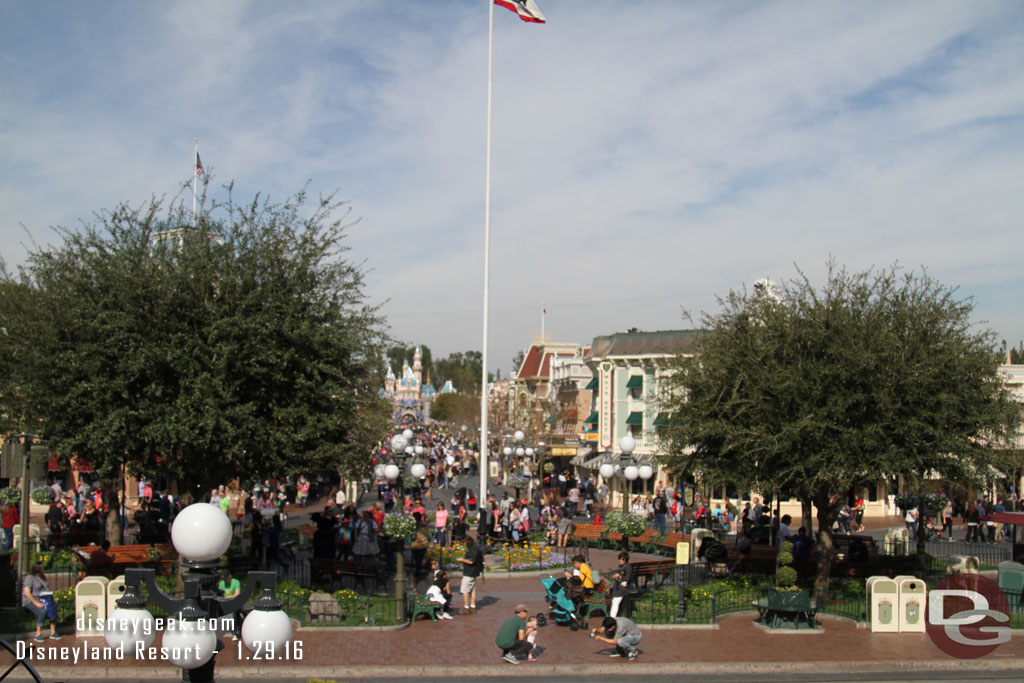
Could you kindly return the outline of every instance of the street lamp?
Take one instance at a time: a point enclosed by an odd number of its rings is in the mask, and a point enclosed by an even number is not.
[[[109,646],[136,653],[147,652],[155,637],[154,618],[145,607],[147,600],[141,596],[143,584],[150,599],[161,609],[176,616],[168,621],[168,628],[164,631],[163,645],[171,662],[182,669],[182,681],[203,682],[214,681],[215,654],[225,647],[216,634],[222,617],[237,613],[250,598],[258,585],[264,592],[242,624],[242,641],[251,651],[276,657],[288,651],[292,624],[274,594],[277,572],[265,571],[250,572],[246,578],[246,585],[238,595],[231,598],[218,597],[214,591],[219,575],[220,557],[229,547],[232,535],[231,523],[219,507],[206,503],[196,503],[185,508],[175,519],[171,532],[172,543],[182,557],[182,565],[188,572],[183,575],[184,597],[176,598],[163,593],[156,583],[155,570],[151,568],[129,568],[125,570],[125,593],[105,623],[105,639]]]
[[[623,479],[631,482],[636,480],[639,475],[639,469],[635,464],[632,458],[632,454],[636,446],[635,438],[628,434],[619,440],[620,457],[619,457],[621,468],[618,475]],[[626,483],[622,480],[623,512],[628,512],[628,495],[626,489]]]

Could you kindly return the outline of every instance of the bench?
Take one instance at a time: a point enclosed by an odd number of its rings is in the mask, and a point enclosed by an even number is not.
[[[443,606],[439,603],[433,602],[428,596],[414,593],[415,598],[412,604],[412,612],[410,621],[415,622],[418,615],[423,614],[428,615],[435,623],[437,620],[437,610]]]
[[[582,554],[589,560],[589,547],[590,541],[596,541],[599,547],[607,529],[604,525],[586,524],[577,524],[574,528],[572,536],[574,540],[574,548],[578,550],[582,547]],[[582,546],[578,542],[582,540]]]
[[[770,628],[778,628],[782,623],[794,629],[804,626],[810,628],[816,628],[816,604],[805,591],[774,590],[754,603],[759,612],[759,622]]]
[[[110,578],[123,574],[125,568],[154,568],[157,575],[166,576],[173,575],[177,569],[178,554],[171,543],[155,545],[130,545],[110,546],[108,553],[113,561],[103,564],[92,564],[92,552],[99,550],[99,546],[79,546],[74,548],[75,554],[84,565],[88,573],[96,575],[104,575]],[[157,558],[151,557],[151,550],[158,554]]]
[[[379,588],[386,581],[377,562],[360,560],[343,560],[324,558],[309,558],[311,578],[313,585],[323,585],[332,586],[337,583],[344,587],[349,587],[357,583],[369,583],[373,589]]]
[[[653,579],[657,588],[661,587],[667,578],[672,576],[676,565],[674,560],[648,560],[650,561],[631,562],[632,571],[631,586],[639,590],[647,589]]]

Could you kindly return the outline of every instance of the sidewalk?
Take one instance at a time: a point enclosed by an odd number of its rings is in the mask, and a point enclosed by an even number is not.
[[[1020,670],[1024,677],[1024,633],[1015,633],[1010,641],[982,660],[952,659],[933,645],[927,634],[874,634],[847,620],[821,615],[822,630],[769,635],[754,625],[754,611],[727,615],[717,625],[643,627],[642,655],[634,662],[608,658],[605,646],[552,621],[539,632],[538,645],[543,648],[537,664],[512,665],[502,661],[493,640],[501,623],[511,617],[515,604],[525,602],[532,613],[547,612],[539,576],[490,576],[478,588],[478,613],[443,621],[422,620],[397,630],[306,627],[294,632],[293,641],[301,644],[302,656],[271,662],[251,661],[247,650],[229,637],[224,640],[226,648],[216,657],[218,678],[251,679],[276,676],[308,676],[343,680],[378,677],[421,677],[571,675],[621,674],[630,676],[681,673],[748,673],[894,671]],[[121,679],[180,679],[180,672],[166,662],[137,660],[127,655],[123,661],[32,662],[46,681],[100,676]],[[76,648],[105,646],[102,638],[79,639],[68,635],[62,641],[43,645]],[[599,569],[614,566],[614,551],[591,551],[592,565]],[[0,656],[0,664],[4,669],[14,660],[7,654]]]

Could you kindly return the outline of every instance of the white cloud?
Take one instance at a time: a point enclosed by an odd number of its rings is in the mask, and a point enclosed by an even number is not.
[[[830,255],[854,269],[891,264],[926,265],[939,280],[977,295],[977,313],[1008,339],[1024,338],[1019,267],[1012,256],[1022,205],[1017,185],[1024,169],[1024,11],[1016,3],[692,3],[548,0],[546,26],[525,25],[499,7],[495,19],[491,364],[504,368],[539,326],[540,301],[548,302],[547,328],[560,339],[580,341],[625,328],[664,329],[683,326],[680,310],[714,309],[714,295],[764,276],[791,277],[794,263],[818,277]],[[122,200],[140,201],[152,194],[174,196],[189,177],[193,136],[199,136],[204,163],[243,196],[261,190],[281,199],[310,181],[312,191],[338,189],[362,219],[351,231],[352,256],[369,262],[368,292],[385,307],[396,336],[430,345],[437,355],[481,346],[487,16],[479,2],[386,3],[366,2],[93,4],[88,11],[55,18],[53,8],[14,6],[0,34],[0,90],[17,95],[0,100],[0,198],[6,210],[0,229],[3,258],[15,264],[23,259],[21,220],[38,240],[50,239],[46,225],[73,221]]]

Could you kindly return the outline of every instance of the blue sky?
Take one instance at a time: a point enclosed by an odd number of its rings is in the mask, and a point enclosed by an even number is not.
[[[495,21],[490,368],[509,372],[511,358],[539,330],[541,301],[547,304],[546,328],[560,341],[589,342],[594,336],[636,327],[649,330],[687,327],[681,311],[716,310],[715,296],[765,277],[790,279],[799,267],[819,282],[829,256],[853,270],[894,263],[921,268],[976,300],[975,316],[1013,344],[1024,338],[1024,276],[1019,249],[1024,196],[1024,5],[1018,2],[715,2],[595,0],[537,0],[549,23],[534,26],[497,7]],[[300,2],[2,2],[0,34],[0,252],[9,267],[23,262],[27,244],[53,241],[52,225],[70,226],[124,200],[137,204],[153,195],[174,198],[191,174],[192,138],[219,185],[233,180],[242,198],[259,191],[281,199],[305,186],[351,201],[350,255],[368,265],[367,293],[383,306],[395,337],[429,345],[437,356],[481,346],[487,31],[487,0]]]

